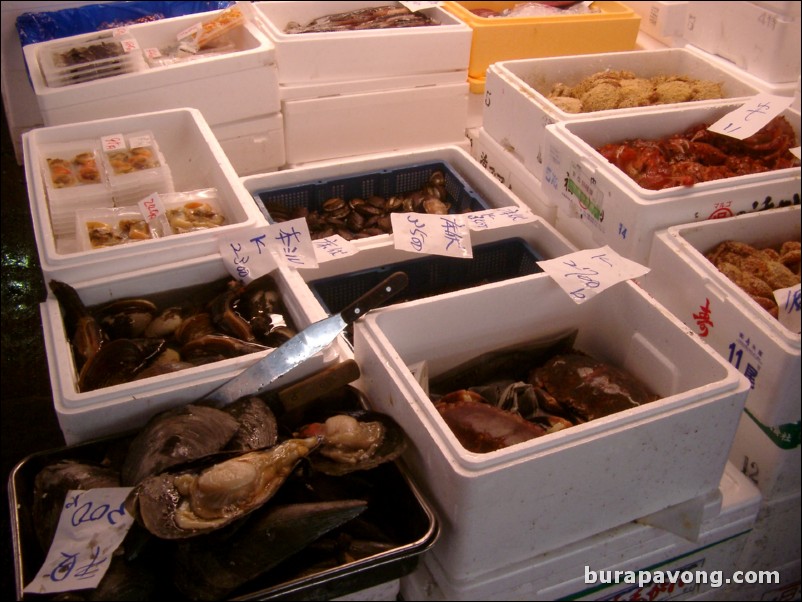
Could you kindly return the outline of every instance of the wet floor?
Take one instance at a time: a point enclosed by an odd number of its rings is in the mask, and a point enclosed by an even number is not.
[[[2,317],[0,332],[2,339],[2,392],[1,407],[3,489],[2,530],[3,551],[2,598],[15,597],[14,561],[7,490],[8,478],[15,465],[31,453],[65,445],[53,407],[39,308],[46,295],[46,289],[39,265],[23,168],[17,163],[3,110],[2,125],[2,186],[0,226],[2,230]]]

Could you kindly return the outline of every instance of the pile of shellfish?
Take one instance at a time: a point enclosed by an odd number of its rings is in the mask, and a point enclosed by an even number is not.
[[[184,369],[221,360],[276,348],[295,334],[296,329],[284,303],[277,283],[271,274],[267,274],[245,285],[227,278],[181,292],[175,291],[167,301],[157,297],[122,298],[94,307],[86,307],[75,289],[68,284],[52,279],[48,284],[58,300],[64,318],[65,330],[71,344],[77,375],[78,392],[85,392]]]
[[[646,385],[625,370],[573,347],[575,333],[553,343],[525,346],[491,352],[468,361],[431,380],[429,384],[430,397],[439,413],[464,448],[475,453],[488,453],[659,399]]]
[[[398,503],[409,495],[394,478],[394,461],[407,447],[406,435],[390,416],[366,410],[359,392],[348,386],[319,399],[300,413],[283,412],[272,397],[245,397],[222,409],[192,403],[159,413],[138,433],[70,448],[36,473],[33,485],[32,523],[43,554],[50,546],[67,490],[100,487],[132,487],[124,506],[136,520],[97,589],[75,593],[88,600],[131,599],[162,599],[219,600],[254,591],[382,553],[407,543],[395,527],[399,522],[388,500]]]

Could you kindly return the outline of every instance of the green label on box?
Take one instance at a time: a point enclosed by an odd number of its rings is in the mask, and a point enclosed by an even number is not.
[[[751,413],[745,409],[745,412],[757,425],[776,445],[782,449],[790,450],[800,446],[800,421],[770,427],[763,424]]]

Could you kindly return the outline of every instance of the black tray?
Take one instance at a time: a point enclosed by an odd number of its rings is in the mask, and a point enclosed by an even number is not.
[[[353,473],[361,491],[370,491],[371,496],[368,509],[360,516],[391,536],[395,546],[373,555],[327,568],[316,569],[319,558],[304,550],[233,593],[231,600],[324,600],[342,596],[397,579],[411,572],[416,568],[420,555],[435,543],[438,533],[438,527],[434,514],[413,483],[402,465],[396,462],[389,462],[368,471]],[[98,463],[105,459],[113,465],[122,460],[124,450],[133,437],[132,433],[33,454],[19,462],[11,472],[8,485],[15,566],[17,600],[47,599],[41,595],[23,594],[23,589],[36,575],[46,556],[37,539],[32,522],[33,487],[36,474],[48,464],[67,459]],[[366,407],[364,398],[354,387],[346,386],[341,390],[319,399],[309,410],[312,417],[316,404],[319,408],[348,410]],[[185,600],[179,592],[165,590],[173,581],[171,574],[157,575],[160,590],[157,599]]]

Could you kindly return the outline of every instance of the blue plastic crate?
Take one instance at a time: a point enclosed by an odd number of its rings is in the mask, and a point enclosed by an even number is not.
[[[411,192],[418,190],[428,183],[430,177],[436,171],[441,171],[445,177],[446,201],[452,204],[450,213],[461,213],[485,210],[489,208],[488,204],[473,190],[460,175],[445,162],[435,162],[382,170],[340,178],[323,180],[284,188],[259,190],[253,193],[254,199],[260,210],[270,223],[281,221],[271,216],[271,211],[277,216],[281,213],[288,213],[299,208],[305,208],[310,211],[320,211],[324,202],[332,198],[341,198],[347,201],[356,198],[366,199],[372,196],[386,198]]]
[[[473,247],[473,258],[469,259],[434,255],[312,281],[307,284],[323,307],[331,314],[336,313],[395,271],[404,271],[409,277],[407,288],[387,304],[392,304],[436,295],[541,272],[543,271],[536,263],[542,259],[527,242],[519,238],[513,238]]]

